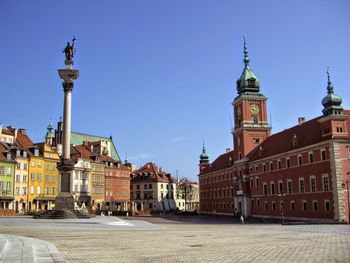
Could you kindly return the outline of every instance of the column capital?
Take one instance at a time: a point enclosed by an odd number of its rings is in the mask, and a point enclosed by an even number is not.
[[[62,84],[64,92],[72,92],[74,85],[74,83],[72,82],[68,82],[64,81]]]

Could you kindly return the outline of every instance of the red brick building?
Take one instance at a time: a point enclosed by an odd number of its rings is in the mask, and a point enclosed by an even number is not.
[[[100,155],[100,159],[105,165],[105,203],[104,205],[107,210],[116,211],[127,211],[130,206],[130,178],[131,168],[118,162],[112,158],[106,155]]]
[[[349,220],[349,191],[347,187],[350,180],[350,110],[343,110],[341,105],[342,99],[335,94],[328,70],[327,95],[323,98],[322,103],[324,107],[322,115],[309,121],[299,118],[299,124],[276,134],[271,135],[267,117],[266,97],[260,93],[260,82],[250,68],[247,48],[244,40],[244,69],[237,83],[238,96],[233,101],[234,122],[233,139],[234,150],[221,155],[211,164],[204,148],[200,158],[200,172],[199,176],[200,188],[200,209],[202,213],[234,215],[235,213],[249,216],[267,218],[280,218],[309,220],[344,221]]]

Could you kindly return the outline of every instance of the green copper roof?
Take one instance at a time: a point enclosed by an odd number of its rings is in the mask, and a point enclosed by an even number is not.
[[[243,61],[245,65],[242,73],[240,77],[237,81],[237,90],[239,94],[246,93],[259,93],[260,89],[259,88],[259,81],[251,69],[249,65],[249,61],[248,50],[246,44],[246,36],[244,33],[244,57]]]
[[[328,66],[327,73],[328,80],[327,87],[327,91],[328,95],[324,97],[322,101],[322,106],[323,104],[324,108],[322,111],[325,116],[331,115],[334,114],[338,115],[342,114],[343,109],[341,105],[342,101],[342,98],[334,93],[334,88],[332,83],[330,79],[330,71]]]
[[[200,163],[209,163],[209,156],[207,155],[204,143],[204,140],[203,143],[202,154],[200,156]]]
[[[112,138],[96,136],[82,133],[75,132],[71,132],[71,144],[76,145],[80,145],[85,141],[93,142],[102,140],[103,141],[109,141],[111,144],[111,150],[110,148],[111,153],[111,157],[117,161],[120,161],[120,158],[112,139]]]
[[[53,127],[51,123],[51,121],[50,121],[48,126],[47,128],[47,132],[45,138],[45,139],[54,138],[55,136],[53,131]]]

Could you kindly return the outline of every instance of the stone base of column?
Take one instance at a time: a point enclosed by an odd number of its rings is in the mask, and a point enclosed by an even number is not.
[[[73,211],[74,209],[74,205],[75,201],[73,195],[72,195],[69,193],[59,193],[55,200],[55,209],[53,210],[61,210],[66,209],[64,210],[69,210]]]

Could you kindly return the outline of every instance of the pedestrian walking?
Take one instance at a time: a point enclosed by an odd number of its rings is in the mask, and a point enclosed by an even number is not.
[[[243,225],[244,223],[244,219],[243,215],[241,215],[240,220]]]

